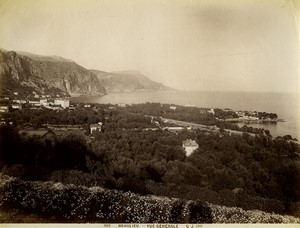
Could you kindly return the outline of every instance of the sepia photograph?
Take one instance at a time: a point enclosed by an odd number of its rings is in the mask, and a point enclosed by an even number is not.
[[[0,225],[50,224],[98,224],[108,228],[200,228],[210,224],[270,224],[291,225],[300,224],[300,55],[299,11],[300,0],[0,0]]]

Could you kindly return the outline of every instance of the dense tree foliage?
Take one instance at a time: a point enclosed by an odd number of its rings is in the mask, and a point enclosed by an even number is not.
[[[96,106],[86,109],[79,105],[76,112],[66,110],[61,112],[32,110],[28,113],[23,110],[11,113],[9,118],[13,120],[15,125],[24,125],[27,119],[32,125],[39,125],[36,119],[45,118],[49,124],[71,124],[70,119],[74,119],[74,124],[89,124],[104,121],[104,126],[101,132],[93,133],[92,137],[68,132],[62,135],[50,130],[45,136],[29,136],[25,134],[19,135],[17,127],[5,126],[0,126],[0,136],[1,149],[0,156],[2,172],[28,179],[51,180],[80,185],[92,186],[96,185],[144,194],[152,193],[183,198],[201,199],[206,201],[234,206],[240,205],[246,205],[245,200],[251,197],[270,199],[286,203],[300,200],[300,186],[298,178],[300,173],[299,146],[291,141],[289,137],[283,137],[273,138],[268,135],[260,134],[253,137],[246,133],[241,136],[224,133],[210,133],[199,130],[183,130],[176,133],[161,129],[153,130],[146,129],[156,126],[151,118],[135,110],[136,107],[111,109],[107,106]],[[199,119],[192,108],[181,114],[165,109],[168,118],[180,118],[190,121],[193,117],[195,122]],[[200,147],[187,157],[182,147],[182,141],[189,138],[195,140]],[[147,114],[158,115],[163,113],[151,113],[150,110],[160,110],[165,105],[155,104],[140,105]],[[210,114],[203,114],[201,118],[212,119]],[[271,210],[275,210],[280,207],[272,202]],[[241,197],[237,200],[237,191]]]
[[[277,119],[278,117],[279,116],[275,113],[258,112],[253,113],[247,112],[245,112],[245,115],[249,116],[258,117],[260,119]]]

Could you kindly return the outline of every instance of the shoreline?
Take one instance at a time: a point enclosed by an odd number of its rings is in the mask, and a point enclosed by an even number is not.
[[[281,119],[256,119],[240,118],[232,118],[228,119],[225,119],[226,122],[240,123],[251,124],[261,124],[265,123],[276,124],[279,122],[285,122],[285,120]]]
[[[275,122],[262,121],[261,122],[248,122],[244,124],[262,124],[264,128],[271,131],[272,135],[284,135],[289,134],[293,137],[300,138],[299,131],[300,126],[298,122],[296,106],[297,101],[293,95],[291,98],[291,94],[283,94],[281,93],[273,96],[264,96],[260,93],[238,93],[228,92],[224,93],[208,92],[210,93],[194,91],[192,92],[180,91],[161,91],[157,92],[124,93],[112,93],[99,97],[91,96],[71,97],[71,101],[77,102],[94,103],[99,103],[115,105],[119,104],[131,104],[150,103],[177,104],[181,106],[184,106],[190,103],[195,105],[195,107],[202,108],[214,107],[223,108],[230,108],[233,110],[247,110],[250,112],[258,111],[259,112],[269,112],[276,113],[282,120]],[[233,120],[238,124],[243,124],[244,121]]]

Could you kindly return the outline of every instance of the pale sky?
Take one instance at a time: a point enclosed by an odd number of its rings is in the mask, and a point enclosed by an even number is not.
[[[55,55],[73,60],[86,68],[107,71],[138,70],[151,79],[177,89],[188,90],[230,91],[289,92],[299,92],[300,85],[299,64],[299,0],[180,0],[173,1],[151,0],[19,0],[0,0],[0,47],[9,50],[29,52],[42,55]]]

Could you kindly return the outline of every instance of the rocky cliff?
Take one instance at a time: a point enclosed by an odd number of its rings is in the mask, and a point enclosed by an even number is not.
[[[118,92],[156,91],[161,90],[171,90],[161,83],[150,80],[138,71],[107,72],[96,70],[88,70],[73,61],[57,56],[41,56],[29,53],[21,52],[7,51],[0,48],[0,92],[3,94],[10,94],[14,92],[25,95],[34,92],[41,94],[47,94],[51,95],[58,94],[62,96],[88,96],[103,95],[107,93]]]
[[[11,51],[6,51],[2,49],[0,52],[0,90],[2,93],[9,94],[13,92],[18,92],[21,94],[26,94],[34,92],[41,94],[57,94],[66,96],[69,95],[73,96],[88,95],[104,95],[106,92],[103,86],[96,76],[88,70],[72,61],[54,56],[40,56],[27,53],[19,53]]]

